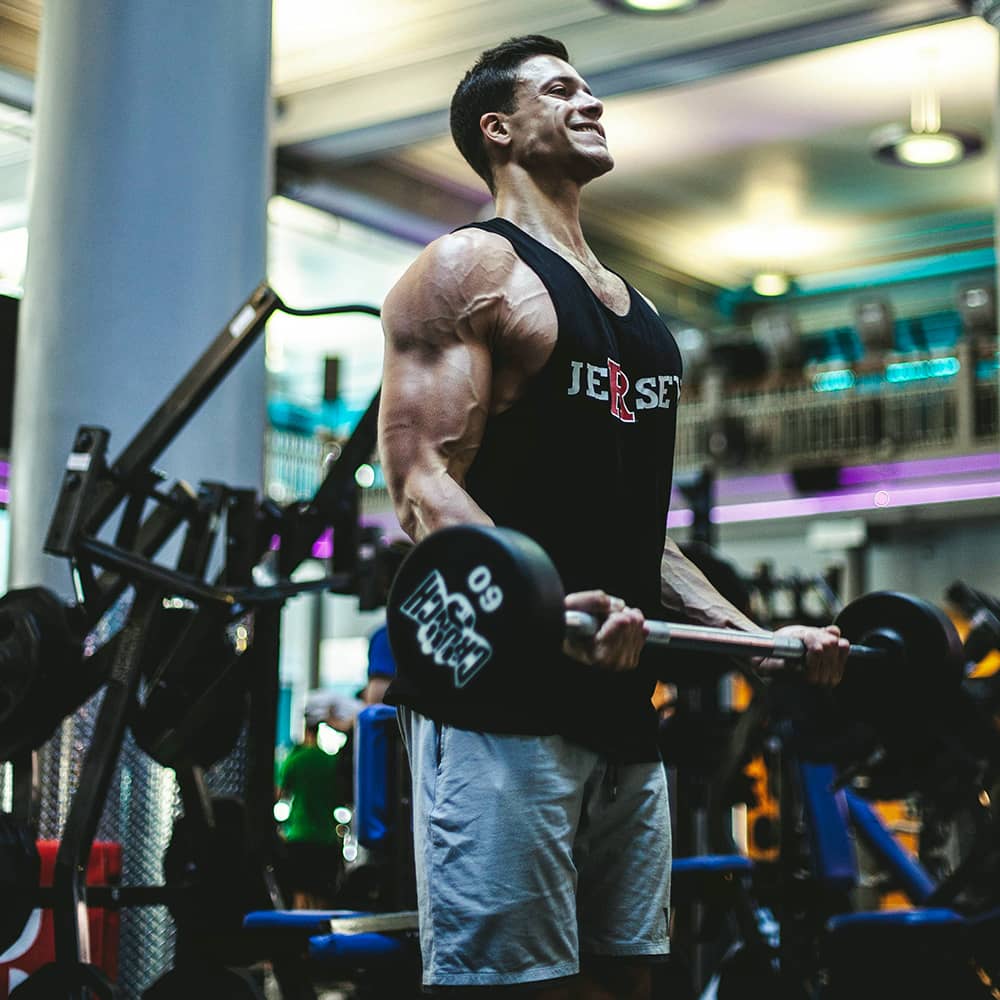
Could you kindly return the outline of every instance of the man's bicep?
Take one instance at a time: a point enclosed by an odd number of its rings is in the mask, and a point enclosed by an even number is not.
[[[386,342],[379,421],[379,450],[389,492],[404,531],[415,541],[448,524],[489,521],[464,489],[465,474],[480,446],[490,405],[492,362],[486,318],[462,312],[460,300],[439,293],[440,285],[421,283],[391,295],[383,314]]]
[[[428,464],[461,475],[471,462],[481,441],[489,406],[491,363],[489,352],[485,346],[456,337],[447,343],[424,340],[401,346],[387,339],[379,424],[381,456],[392,475],[406,474],[414,464]]]
[[[438,528],[457,523],[488,523],[489,519],[464,489],[465,475],[481,443],[491,405],[494,372],[492,351],[504,299],[503,264],[498,265],[496,247],[483,242],[487,234],[463,231],[434,242],[418,258],[386,299],[382,315],[386,341],[379,423],[379,448],[387,484],[403,529],[415,540]]]

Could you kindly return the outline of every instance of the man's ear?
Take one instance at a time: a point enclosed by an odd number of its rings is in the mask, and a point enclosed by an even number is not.
[[[489,112],[480,117],[480,129],[487,140],[501,146],[507,146],[510,141],[510,135],[507,129],[505,117],[496,112]]]

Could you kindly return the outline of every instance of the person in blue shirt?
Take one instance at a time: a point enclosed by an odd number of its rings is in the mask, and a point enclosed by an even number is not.
[[[386,690],[396,674],[396,665],[389,643],[387,627],[383,624],[372,633],[369,642],[367,681],[359,696],[366,705],[383,703]]]

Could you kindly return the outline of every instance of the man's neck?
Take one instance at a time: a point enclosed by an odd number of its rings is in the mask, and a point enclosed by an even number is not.
[[[559,252],[568,253],[584,263],[596,262],[596,258],[584,239],[579,219],[580,197],[580,186],[569,181],[555,186],[543,186],[526,174],[503,178],[498,184],[495,203],[497,216],[508,220],[544,244]]]

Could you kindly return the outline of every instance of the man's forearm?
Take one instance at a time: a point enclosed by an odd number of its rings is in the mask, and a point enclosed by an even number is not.
[[[418,542],[436,530],[456,524],[493,524],[492,520],[475,502],[463,487],[446,472],[434,475],[409,476],[400,497],[394,499],[397,512],[402,528],[413,541]]]
[[[760,627],[722,596],[697,567],[683,555],[674,542],[668,538],[665,544],[661,565],[661,601],[665,607],[680,614],[694,624],[737,629],[743,631],[760,631]]]

